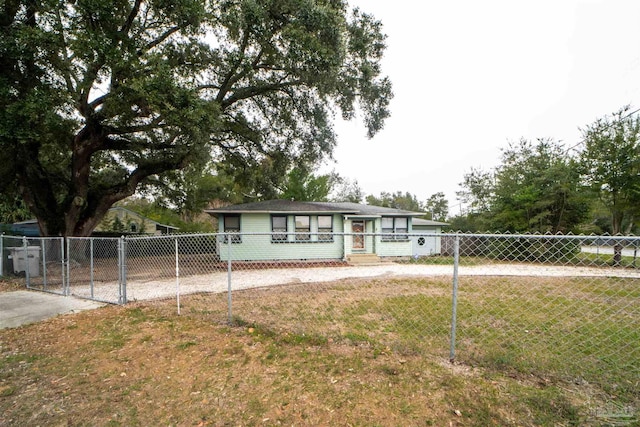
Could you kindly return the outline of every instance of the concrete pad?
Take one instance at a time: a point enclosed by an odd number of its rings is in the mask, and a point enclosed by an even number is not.
[[[107,304],[86,300],[70,296],[64,296],[32,291],[16,291],[14,292],[6,292],[0,293],[0,329],[15,327],[36,322],[57,316],[61,314],[72,313],[101,307]]]

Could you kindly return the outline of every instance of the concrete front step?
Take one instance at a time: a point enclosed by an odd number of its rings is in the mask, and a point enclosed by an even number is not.
[[[354,265],[375,264],[379,264],[382,262],[380,257],[374,254],[351,254],[346,257],[348,263]]]

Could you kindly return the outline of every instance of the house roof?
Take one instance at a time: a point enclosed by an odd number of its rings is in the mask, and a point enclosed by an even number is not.
[[[221,214],[260,213],[320,214],[333,213],[338,214],[388,216],[421,216],[423,213],[391,208],[344,202],[305,202],[286,200],[270,200],[264,201],[241,204],[205,210],[208,213],[214,216]]]
[[[17,222],[12,224],[12,232],[29,237],[39,237],[40,233],[37,220],[35,219],[30,219],[25,221]],[[118,210],[123,211],[134,216],[136,216],[152,223],[157,226],[175,230],[179,230],[180,228],[169,225],[159,223],[140,214],[123,207],[116,206],[109,209],[109,213]]]
[[[414,218],[412,221],[413,226],[444,226],[449,225],[448,223],[430,220],[418,218]]]
[[[165,224],[160,223],[145,216],[137,212],[130,210],[130,209],[119,206],[115,206],[111,208],[110,207],[109,212],[112,212],[116,210],[123,211],[128,214],[141,218],[158,226],[164,227],[168,229],[180,230],[179,229],[179,227],[177,227]]]

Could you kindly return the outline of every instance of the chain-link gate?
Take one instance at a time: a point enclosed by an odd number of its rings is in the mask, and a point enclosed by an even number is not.
[[[116,304],[120,304],[126,302],[125,292],[126,280],[123,264],[125,258],[124,249],[124,240],[120,238],[86,238],[75,237],[67,239],[67,251],[68,255],[67,272],[69,287],[69,294],[83,298]]]

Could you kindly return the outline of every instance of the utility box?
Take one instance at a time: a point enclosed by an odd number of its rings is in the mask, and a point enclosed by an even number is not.
[[[11,258],[13,262],[13,272],[16,273],[26,272],[27,267],[29,272],[29,276],[32,277],[40,276],[40,246],[27,246],[26,251],[24,247],[9,247],[10,254],[9,258]]]

